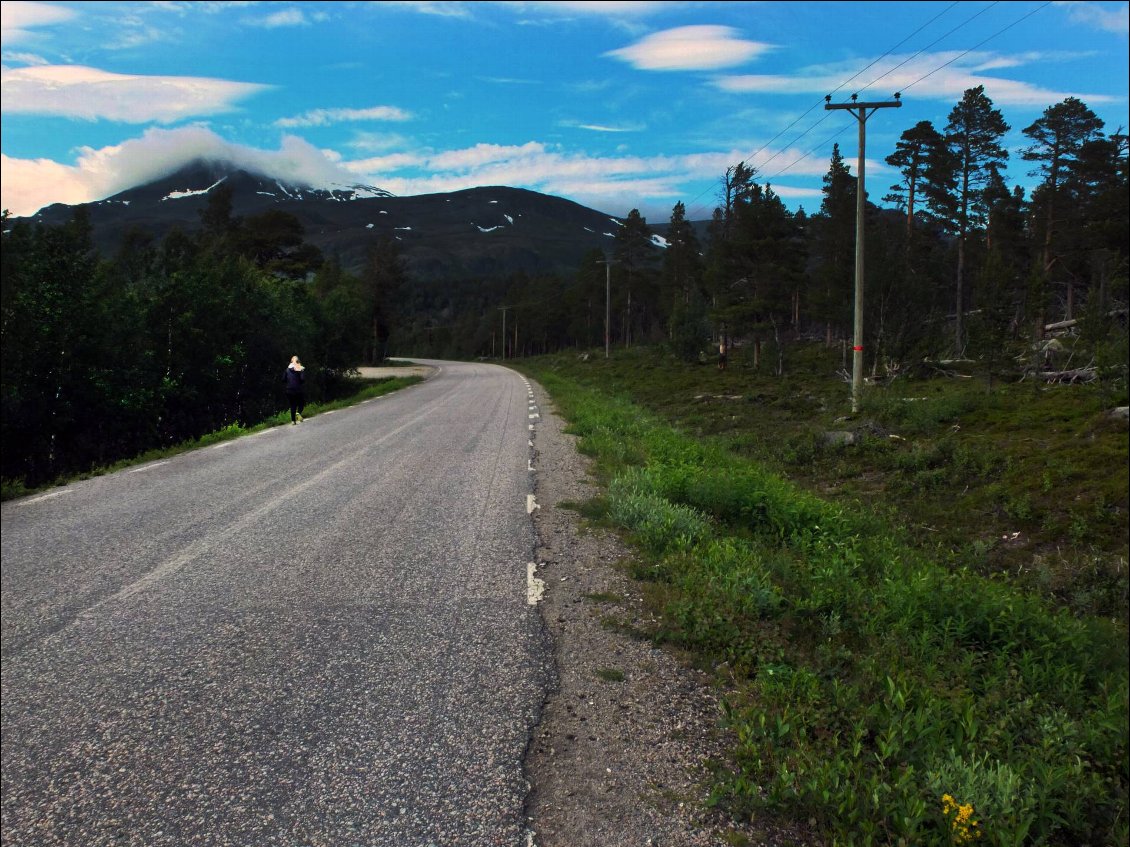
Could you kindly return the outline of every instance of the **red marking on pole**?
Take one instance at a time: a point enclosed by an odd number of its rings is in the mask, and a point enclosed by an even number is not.
[[[861,346],[853,346],[853,351],[863,351],[864,348]]]

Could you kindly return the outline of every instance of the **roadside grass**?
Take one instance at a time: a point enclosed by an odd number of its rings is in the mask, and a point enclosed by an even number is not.
[[[974,415],[988,407],[973,393],[942,391],[936,404],[909,412],[872,411],[876,427],[860,443],[895,468],[877,471],[851,458],[850,447],[827,445],[815,427],[809,440],[781,422],[803,410],[834,417],[845,387],[812,385],[759,395],[757,433],[730,424],[726,415],[693,415],[703,394],[748,395],[750,385],[735,391],[731,373],[711,373],[692,386],[674,365],[661,378],[649,379],[637,355],[626,367],[635,375],[632,395],[663,411],[663,417],[628,399],[622,382],[576,378],[574,363],[545,358],[521,366],[546,388],[591,457],[607,491],[590,510],[627,533],[640,552],[632,575],[651,584],[662,622],[652,636],[711,662],[726,688],[724,714],[735,744],[731,765],[718,772],[714,799],[737,813],[812,822],[837,845],[1125,844],[1128,837],[1128,654],[1125,621],[1078,613],[981,563],[976,568],[938,542],[921,543],[904,501],[918,497],[921,478],[897,501],[886,481],[899,478],[901,460],[914,474],[935,470],[941,488],[1006,481],[1022,457],[1008,448],[982,449],[962,437]],[[942,437],[906,446],[886,436],[896,414],[911,416],[902,437],[960,423],[948,447]],[[777,468],[794,466],[776,451],[792,449],[823,465],[800,484],[782,478]],[[885,509],[868,500],[876,484],[892,502]],[[829,498],[827,490],[850,484],[856,496]],[[1089,505],[1098,536],[1114,535]],[[915,505],[936,521],[929,496]],[[1103,432],[1093,413],[1083,432]],[[833,478],[824,465],[842,461]],[[1076,473],[1079,459],[1061,458]],[[1040,415],[1037,396],[1028,412]],[[1063,427],[1080,426],[1076,414]]]
[[[0,490],[0,499],[6,500],[27,496],[77,481],[113,473],[133,466],[170,458],[177,455],[261,432],[278,426],[291,425],[289,411],[283,411],[254,425],[244,426],[236,422],[216,431],[170,446],[147,451],[134,457],[103,466],[94,467],[86,472],[59,478],[43,486],[28,488],[19,480],[3,480]],[[307,404],[302,416],[307,419],[382,396],[420,382],[423,378],[414,376],[365,380],[356,380],[358,387],[351,395],[333,401]]]
[[[833,374],[843,363],[839,352],[814,343],[791,351],[784,379],[753,367],[746,348],[736,348],[724,373],[712,365],[686,364],[654,347],[620,350],[606,361],[601,353],[581,362],[575,354],[531,359],[530,374],[553,371],[582,385],[636,401],[686,435],[713,440],[739,458],[750,459],[833,502],[860,506],[882,517],[912,545],[938,560],[1041,592],[1079,613],[1128,620],[1130,487],[1127,427],[1107,414],[1114,405],[1127,405],[1126,387],[1060,386],[996,383],[990,393],[981,378],[898,379],[886,387],[867,387],[859,415],[850,414],[849,386]],[[633,460],[633,443],[616,448],[621,461]],[[836,442],[835,435],[850,431],[854,444]]]

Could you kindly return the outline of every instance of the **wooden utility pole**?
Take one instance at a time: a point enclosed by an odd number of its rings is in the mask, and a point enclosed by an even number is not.
[[[502,359],[505,360],[506,358],[507,334],[506,329],[506,310],[512,307],[508,306],[504,306],[499,309],[502,311],[503,320],[501,337],[502,341]]]
[[[831,95],[826,96],[825,110],[846,110],[851,112],[858,122],[859,142],[857,177],[854,313],[853,342],[852,405],[853,414],[859,412],[863,373],[863,300],[864,264],[865,177],[866,120],[879,108],[898,108],[902,105],[899,93],[895,93],[893,101],[875,102],[857,102],[858,95],[853,94],[851,103],[831,104]]]
[[[605,346],[605,356],[607,360],[610,356],[610,269],[613,261],[606,258],[597,261],[597,264],[604,264],[606,268],[606,275],[605,330],[604,334]]]

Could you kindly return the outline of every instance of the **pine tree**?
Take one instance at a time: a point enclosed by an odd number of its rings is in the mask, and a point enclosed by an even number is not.
[[[1000,111],[993,108],[991,100],[985,95],[983,85],[965,91],[962,99],[950,113],[945,136],[946,144],[952,155],[957,177],[957,194],[951,199],[941,195],[934,199],[934,207],[957,237],[957,262],[955,278],[955,304],[954,349],[959,356],[965,347],[964,317],[967,297],[966,284],[966,264],[967,242],[971,234],[985,224],[986,212],[983,200],[983,190],[991,175],[991,166],[1001,166],[1009,156],[999,142],[1009,129]]]
[[[624,333],[625,346],[631,346],[633,339],[633,328],[638,317],[633,306],[633,290],[637,287],[642,289],[646,280],[646,274],[657,249],[653,241],[645,218],[641,216],[638,209],[631,209],[620,230],[616,233],[614,253],[621,274],[625,279],[625,291],[626,299]],[[638,302],[635,309],[639,310]]]
[[[815,271],[816,283],[812,303],[814,312],[825,324],[826,343],[831,344],[837,330],[842,332],[850,316],[854,268],[856,193],[857,180],[851,174],[840,152],[839,145],[835,143],[828,171],[823,178],[823,198],[817,222],[814,248],[817,262]]]
[[[903,177],[901,182],[891,186],[890,193],[882,199],[886,202],[890,202],[906,212],[906,225],[907,245],[910,243],[916,216],[919,212],[923,194],[929,195],[937,190],[930,179],[938,174],[937,161],[947,153],[944,139],[930,121],[921,121],[912,128],[904,131],[896,145],[894,153],[886,157],[887,164],[897,168]]]
[[[362,276],[362,289],[367,302],[369,321],[368,361],[377,365],[387,356],[387,344],[392,322],[392,312],[399,291],[406,281],[406,273],[400,251],[395,241],[383,236],[370,250]]]
[[[1068,181],[1085,145],[1102,137],[1103,122],[1077,98],[1069,97],[1060,103],[1047,108],[1041,117],[1022,131],[1034,142],[1021,153],[1024,160],[1037,163],[1037,167],[1029,174],[1042,179],[1038,192],[1042,210],[1043,240],[1041,258],[1043,272],[1050,277],[1062,252],[1058,239],[1065,219],[1078,216],[1065,212],[1074,205],[1064,201],[1064,184]],[[1074,273],[1065,272],[1067,291],[1065,319],[1072,319],[1074,307]]]
[[[702,265],[701,250],[693,226],[686,220],[684,203],[680,202],[674,206],[666,235],[667,246],[663,254],[662,265],[662,293],[664,306],[668,309],[668,337],[675,342],[677,334],[697,336],[703,315],[701,286],[702,282]]]

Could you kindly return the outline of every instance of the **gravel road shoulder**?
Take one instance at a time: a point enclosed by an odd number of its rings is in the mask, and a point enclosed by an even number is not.
[[[710,761],[724,761],[727,742],[719,727],[720,693],[710,679],[669,652],[632,633],[647,632],[655,622],[645,608],[640,586],[620,564],[633,555],[614,533],[586,526],[573,505],[583,503],[599,493],[588,472],[589,462],[578,450],[543,388],[531,382],[541,414],[534,441],[538,510],[533,513],[538,540],[538,574],[547,585],[540,609],[554,646],[556,685],[550,693],[527,753],[526,769],[532,788],[526,809],[537,847],[616,847],[620,845],[780,845],[800,843],[796,838],[768,827],[736,821],[706,807]]]

